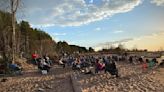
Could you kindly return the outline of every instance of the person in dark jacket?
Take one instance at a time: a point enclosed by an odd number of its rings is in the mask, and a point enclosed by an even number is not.
[[[51,65],[50,65],[44,61],[46,60],[44,59],[40,59],[40,60],[38,64],[38,70],[39,68],[42,72],[42,70],[46,70],[48,73],[50,71]]]
[[[118,75],[118,70],[114,61],[115,60],[111,60],[111,61],[105,63],[105,73],[108,72],[112,75],[116,75],[116,77],[120,77]]]

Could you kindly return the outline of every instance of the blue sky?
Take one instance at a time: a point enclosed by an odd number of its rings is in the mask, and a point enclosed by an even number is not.
[[[40,28],[48,33],[52,36],[55,41],[62,41],[64,40],[71,44],[74,44],[87,47],[91,46],[95,48],[95,49],[99,49],[104,48],[106,44],[114,46],[120,44],[124,44],[126,48],[132,48],[136,47],[140,49],[158,50],[160,48],[164,48],[164,42],[161,41],[164,40],[164,0],[59,0],[27,0],[23,1],[24,6],[23,10],[26,16],[22,16],[22,14],[18,12],[18,20],[27,20],[34,27]],[[151,41],[146,43],[143,41]]]

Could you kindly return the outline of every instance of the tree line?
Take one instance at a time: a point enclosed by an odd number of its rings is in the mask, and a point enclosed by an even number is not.
[[[20,23],[16,22],[15,32],[16,52],[15,50],[16,56],[16,57],[20,58],[21,57],[30,58],[32,53],[37,53],[41,56],[46,55],[56,56],[61,55],[64,53],[71,54],[78,52],[79,53],[93,52],[94,51],[90,46],[89,50],[84,47],[82,47],[74,45],[70,45],[66,42],[65,41],[61,42],[55,42],[50,35],[42,30],[35,28],[30,27],[30,24],[26,21],[21,21]],[[0,11],[0,54],[2,58],[3,56],[3,61],[12,61],[12,20],[11,13],[2,11]]]
[[[130,49],[125,48],[123,44],[119,44],[119,45],[115,47],[111,46],[110,48],[102,48],[104,49],[97,51],[101,53],[102,52],[106,52],[111,53],[120,54],[128,52],[146,52],[149,50],[145,49],[140,49],[134,48],[130,50]]]
[[[56,46],[56,51],[61,54],[72,54],[85,53],[89,53],[94,52],[94,49],[91,47],[88,48],[88,49],[85,47],[83,47],[75,45],[70,45],[65,41],[59,41]]]

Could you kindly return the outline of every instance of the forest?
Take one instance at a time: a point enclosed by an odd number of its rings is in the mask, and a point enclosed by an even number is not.
[[[95,51],[90,47],[91,48],[87,49],[84,47],[82,47],[74,45],[69,45],[66,41],[62,41],[56,42],[55,39],[54,41],[50,35],[42,30],[36,28],[32,28],[28,22],[26,21],[21,21],[20,23],[16,22],[16,31],[15,35],[16,45],[16,57],[19,58],[27,58],[27,59],[31,58],[31,54],[36,53],[38,53],[40,57],[41,56],[47,55],[53,57],[57,57],[64,54],[64,53],[71,54],[76,53],[74,52],[82,53],[91,52]],[[11,14],[7,12],[1,11],[0,12],[0,50],[1,62],[11,62],[12,60],[12,21]]]

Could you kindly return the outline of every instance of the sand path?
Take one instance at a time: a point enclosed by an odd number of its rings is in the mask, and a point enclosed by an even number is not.
[[[7,81],[5,82],[0,82],[0,92],[39,92],[37,91],[46,92],[73,92],[73,90],[70,76],[71,72],[71,70],[69,68],[63,69],[62,68],[58,66],[54,66],[49,74],[45,75],[41,75],[37,70],[33,70],[27,71],[23,74],[25,75],[20,76],[6,77]],[[2,77],[1,78],[2,80]]]

